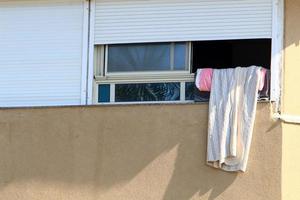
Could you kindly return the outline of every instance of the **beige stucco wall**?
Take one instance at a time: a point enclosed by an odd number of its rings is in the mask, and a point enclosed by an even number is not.
[[[295,115],[300,115],[300,95],[299,91],[300,79],[300,0],[285,0],[285,58],[284,75],[283,98],[283,113]],[[289,124],[283,123],[283,150],[282,171],[283,169],[282,178],[282,194],[284,200],[300,200],[300,136],[300,125],[294,124]]]
[[[59,108],[13,109],[0,109],[0,199],[15,200],[46,200],[50,199],[79,200],[186,200],[192,199],[203,200],[279,200],[281,196],[281,125],[270,120],[270,103],[259,103],[247,174],[226,173],[205,166],[207,115],[207,104],[181,105],[114,106]]]

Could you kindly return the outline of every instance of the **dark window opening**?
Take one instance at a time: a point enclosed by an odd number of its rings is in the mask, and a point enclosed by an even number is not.
[[[247,40],[234,40],[212,41],[202,41],[192,42],[192,72],[195,73],[198,68],[210,68],[219,69],[223,68],[246,67],[253,65],[263,67],[270,70],[271,63],[271,39],[249,39]],[[267,73],[263,90],[259,92],[259,100],[265,100],[269,99],[270,95],[270,71],[267,72]],[[209,101],[210,92],[200,92],[194,85],[194,92],[193,97],[195,101]]]
[[[192,73],[196,72],[198,68],[231,68],[240,66],[241,67],[247,67],[253,65],[260,66],[265,68],[270,69],[271,61],[271,39],[249,39],[245,40],[232,40],[210,41],[202,41],[192,42],[193,49],[192,54],[193,61],[192,62]]]

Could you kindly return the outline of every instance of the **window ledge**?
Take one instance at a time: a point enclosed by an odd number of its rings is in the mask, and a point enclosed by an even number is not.
[[[179,102],[173,101],[175,102],[131,102],[109,103],[100,103],[92,105],[93,106],[116,106],[139,105],[141,106],[146,105],[203,105],[207,104],[208,106],[209,102],[207,101],[200,102],[188,101],[183,102],[177,101]],[[256,102],[261,103],[272,103],[272,101],[270,100],[259,100]]]
[[[13,107],[0,107],[0,110],[19,109],[40,109],[59,108],[76,108],[80,107],[82,108],[97,107],[108,106],[106,107],[123,106],[149,106],[154,105],[152,106],[159,105],[203,105],[207,105],[210,103],[208,102],[195,102],[189,101],[191,102],[144,102],[140,103],[136,102],[128,103],[107,103],[88,105],[66,105],[46,106],[33,106]],[[259,100],[258,103],[273,103],[273,101],[269,100]]]

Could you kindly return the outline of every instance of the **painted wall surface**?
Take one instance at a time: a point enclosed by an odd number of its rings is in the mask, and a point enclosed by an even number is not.
[[[0,199],[19,200],[48,200],[53,199],[78,200],[191,200],[281,200],[281,124],[270,120],[270,103],[259,103],[247,173],[242,174],[228,173],[213,169],[205,165],[206,154],[207,104],[179,105],[144,105],[53,108],[17,109],[0,109]]]
[[[285,57],[284,74],[283,97],[283,114],[300,115],[300,95],[299,91],[300,69],[300,0],[285,0]],[[283,154],[282,167],[283,171],[282,178],[282,192],[284,200],[300,200],[300,158],[300,125],[292,124],[283,124],[283,148]]]

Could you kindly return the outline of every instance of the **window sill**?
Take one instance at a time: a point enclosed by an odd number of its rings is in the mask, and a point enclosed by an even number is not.
[[[208,102],[196,102],[190,101],[188,102],[144,102],[140,103],[136,102],[126,103],[101,103],[90,105],[66,105],[46,106],[34,106],[6,107],[0,107],[0,110],[20,109],[38,109],[57,108],[74,108],[79,107],[84,108],[95,107],[108,106],[106,107],[123,106],[147,106],[164,105],[168,106],[169,105],[207,105],[210,103]],[[259,100],[258,103],[273,103],[273,101],[269,100]]]
[[[207,101],[200,102],[191,101],[187,101],[183,102],[179,101],[175,101],[173,102],[129,102],[111,103],[98,103],[91,106],[119,106],[136,105],[141,105],[139,106],[148,105],[203,105],[207,104],[208,106],[209,102]],[[271,103],[274,101],[268,100],[259,100],[256,102],[261,103]]]

